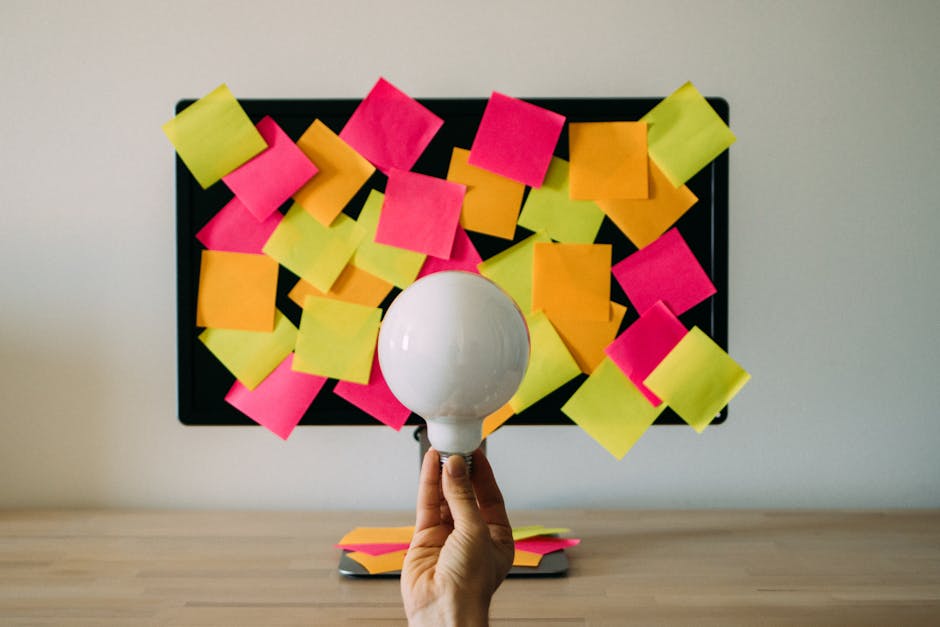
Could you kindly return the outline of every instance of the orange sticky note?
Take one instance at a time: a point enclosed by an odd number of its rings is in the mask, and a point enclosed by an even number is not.
[[[587,123],[570,123],[569,128],[570,177],[569,188],[571,198],[585,200],[610,199],[643,199],[649,196],[648,180],[647,124],[643,122],[591,122]]]
[[[488,436],[515,414],[511,406],[508,403],[495,411],[484,419],[483,423],[482,432],[484,439]]]
[[[360,564],[371,574],[378,574],[389,573],[402,570],[405,555],[408,550],[401,550],[377,555],[371,555],[368,553],[356,551],[347,553],[348,557]]]
[[[573,318],[603,322],[609,320],[610,306],[611,244],[581,244],[535,243],[533,254],[532,306],[535,311],[542,310],[550,320]]]
[[[296,192],[293,197],[304,209],[325,226],[329,226],[332,222],[375,171],[374,166],[319,120],[315,120],[299,139],[296,144],[319,169],[318,174]]]
[[[506,239],[513,239],[525,187],[522,183],[517,182],[484,169],[468,164],[469,150],[454,147],[446,180],[463,184],[467,187],[459,223],[464,229],[487,234]]]
[[[273,331],[278,270],[278,263],[265,255],[219,251],[206,250],[202,251],[197,304],[197,326],[214,328],[268,332]]]
[[[356,544],[402,543],[410,543],[414,532],[414,526],[403,526],[399,527],[356,527],[343,536],[338,543],[339,545]]]
[[[610,318],[606,321],[594,321],[574,319],[559,319],[553,323],[557,332],[577,362],[583,373],[591,374],[605,357],[605,349],[616,337],[625,314],[627,308],[620,304],[610,301]]]
[[[698,199],[687,186],[674,187],[655,163],[649,159],[649,198],[637,200],[615,199],[598,200],[597,204],[603,211],[630,240],[638,248],[642,248],[653,242],[669,229]]]
[[[538,567],[542,558],[542,554],[518,549],[516,549],[512,566],[533,567]]]
[[[378,307],[391,291],[393,285],[368,272],[348,263],[326,294],[302,279],[295,284],[287,296],[300,307],[303,307],[306,296],[311,295],[324,297],[342,301],[364,305],[368,307]]]

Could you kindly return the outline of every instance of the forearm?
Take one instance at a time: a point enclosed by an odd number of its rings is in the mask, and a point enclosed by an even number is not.
[[[415,611],[408,615],[408,623],[410,627],[488,627],[489,605],[482,602],[463,602],[452,599],[442,599],[438,602]]]

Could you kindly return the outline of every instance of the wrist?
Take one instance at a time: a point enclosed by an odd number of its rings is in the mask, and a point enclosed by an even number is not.
[[[408,627],[488,627],[489,607],[487,603],[466,601],[460,602],[453,600],[443,601],[424,607],[408,615]]]

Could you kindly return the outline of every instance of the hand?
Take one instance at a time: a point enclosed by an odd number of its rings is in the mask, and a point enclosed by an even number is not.
[[[487,625],[490,599],[510,569],[514,555],[514,542],[503,499],[485,455],[479,450],[473,452],[473,475],[468,477],[466,463],[460,455],[451,455],[441,472],[438,452],[432,449],[424,457],[420,475],[415,532],[401,572],[401,590],[409,625],[433,625],[464,626]]]

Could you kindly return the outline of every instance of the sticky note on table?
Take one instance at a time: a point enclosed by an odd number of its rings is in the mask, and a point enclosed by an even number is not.
[[[529,525],[527,526],[513,527],[512,532],[513,539],[517,542],[526,539],[541,536],[547,536],[568,533],[572,529],[559,527],[546,527],[542,525]]]
[[[678,230],[673,228],[648,246],[632,254],[612,267],[612,273],[640,315],[661,299],[677,316],[716,293],[716,289]]]
[[[214,328],[269,332],[273,330],[278,272],[277,262],[264,255],[204,250],[201,256],[196,319],[197,326]]]
[[[262,248],[283,217],[280,212],[274,212],[262,221],[258,221],[241,202],[238,198],[233,198],[221,209],[197,232],[196,237],[207,249],[255,254],[262,254]]]
[[[378,555],[373,555],[363,552],[348,552],[347,556],[361,565],[371,574],[375,575],[395,572],[400,571],[403,567],[406,550],[391,552]]]
[[[380,78],[369,93],[358,106],[340,133],[341,138],[387,175],[391,169],[410,170],[443,124],[442,119],[383,78]]]
[[[696,326],[681,340],[644,381],[645,385],[668,404],[675,412],[700,433],[730,401],[750,379],[750,375],[708,336]]]
[[[419,273],[418,278],[441,271],[463,271],[479,274],[478,266],[482,261],[481,257],[464,229],[458,225],[456,231],[450,259],[444,259],[428,255]]]
[[[524,184],[469,164],[469,151],[454,147],[446,180],[465,185],[467,189],[463,202],[460,223],[464,229],[507,239],[513,239],[525,188]]]
[[[401,543],[410,543],[414,533],[414,526],[402,526],[398,527],[356,527],[344,535],[338,543],[339,545],[356,544]]]
[[[526,316],[530,337],[530,360],[527,370],[517,391],[510,400],[509,404],[515,413],[521,412],[577,376],[581,373],[578,365],[544,313],[540,311]]]
[[[356,221],[365,234],[351,259],[351,264],[403,289],[413,282],[425,262],[426,254],[374,242],[376,235],[385,195],[375,190],[371,190]]]
[[[542,310],[551,321],[564,318],[574,318],[592,321],[608,321],[610,313],[611,244],[581,244],[535,243],[533,249],[532,310]]]
[[[494,91],[487,104],[472,144],[468,161],[470,165],[482,168],[532,187],[536,188],[541,186],[565,122],[564,116],[527,102]]]
[[[378,307],[390,293],[393,286],[382,279],[352,265],[347,264],[329,290],[324,293],[302,279],[298,281],[288,294],[289,298],[295,303],[302,308],[308,295],[320,296],[337,300],[354,303],[370,307]]]
[[[228,370],[248,389],[255,389],[294,349],[297,336],[297,328],[279,311],[275,311],[274,331],[263,332],[208,328],[199,335],[199,339]]]
[[[730,146],[737,139],[726,124],[691,82],[687,82],[672,94],[658,104],[640,120],[649,124],[648,137],[649,155],[675,187],[682,185]]]
[[[296,354],[293,365],[294,369],[311,374],[364,384],[369,382],[372,363],[381,317],[381,309],[315,296],[308,296],[305,302],[296,344]]]
[[[592,321],[573,318],[553,320],[553,325],[584,374],[590,374],[605,357],[605,349],[616,337],[626,312],[627,307],[612,301],[609,304],[609,315],[607,320],[601,321]]]
[[[347,381],[339,381],[333,389],[334,393],[376,419],[397,431],[403,426],[411,414],[410,410],[400,403],[389,388],[382,373],[381,368],[376,355],[374,355],[369,379],[366,384],[360,384]]]
[[[374,166],[344,141],[320,120],[315,120],[297,141],[297,145],[319,169],[318,174],[295,192],[292,198],[321,223],[328,226],[352,199],[373,174],[375,170]]]
[[[324,385],[326,378],[310,375],[292,370],[293,354],[289,354],[254,390],[250,390],[237,380],[225,397],[225,401],[284,440],[288,438]]]
[[[266,143],[245,112],[226,85],[222,84],[210,93],[189,106],[164,125],[162,129],[176,149],[179,156],[202,187],[207,188],[266,148]]]
[[[571,197],[577,199],[643,199],[649,196],[648,167],[647,125],[643,122],[606,122],[570,123],[569,129],[570,187]]]
[[[553,156],[543,184],[540,188],[530,190],[519,217],[519,225],[533,231],[544,230],[553,240],[569,243],[592,243],[595,239],[603,221],[604,214],[598,204],[589,200],[573,200],[569,194],[569,178],[570,166],[568,162]]]
[[[530,567],[534,568],[539,566],[543,556],[541,553],[532,552],[520,549],[515,549],[512,566]]]
[[[442,258],[450,259],[466,186],[427,175],[392,168],[389,173],[375,241],[380,243]]]
[[[400,551],[406,551],[410,545],[409,543],[372,543],[370,544],[337,544],[336,547],[352,552],[364,553],[373,556],[379,556]]]
[[[524,551],[543,555],[579,545],[581,540],[576,538],[567,538],[545,537],[543,536],[518,540],[514,543],[517,551]]]
[[[532,312],[532,280],[534,247],[536,243],[550,241],[548,235],[543,232],[538,232],[482,262],[478,267],[481,274],[496,283],[512,297],[523,313]]]
[[[621,459],[655,421],[664,406],[654,408],[612,361],[604,359],[601,363],[562,407],[564,413],[617,459]]]

